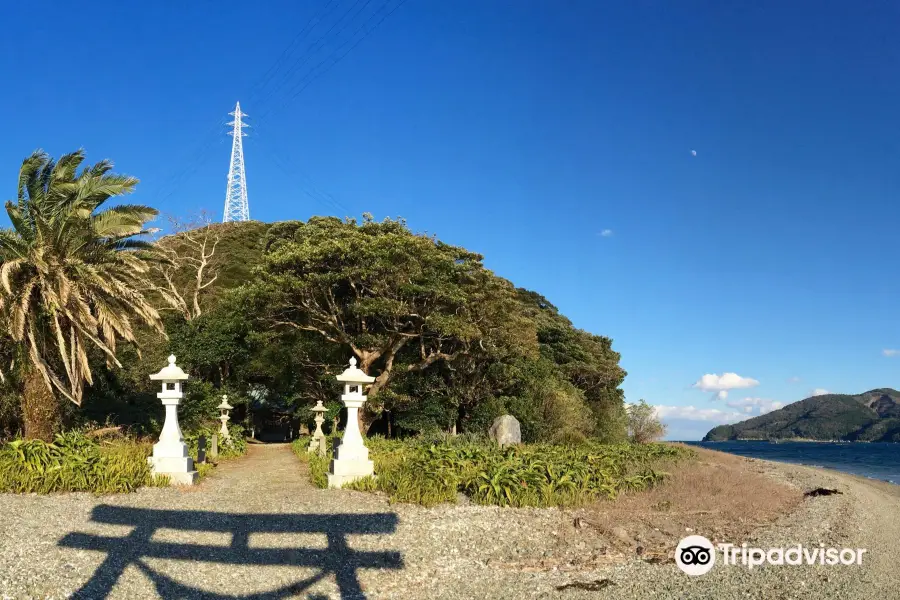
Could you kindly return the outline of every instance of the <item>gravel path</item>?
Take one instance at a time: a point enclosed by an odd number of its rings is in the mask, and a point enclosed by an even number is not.
[[[670,563],[654,564],[607,550],[612,546],[594,530],[572,526],[580,511],[511,509],[458,505],[433,508],[388,504],[383,497],[358,492],[314,489],[287,445],[252,446],[247,457],[220,465],[216,473],[194,488],[145,489],[130,495],[99,497],[83,494],[47,496],[0,495],[0,595],[9,598],[251,598],[260,600],[345,598],[449,599],[602,598],[842,598],[900,598],[900,571],[894,565],[894,545],[900,538],[900,498],[896,489],[834,472],[756,461],[771,474],[804,489],[820,486],[837,487],[844,494],[807,500],[797,512],[746,542],[763,547],[797,544],[868,548],[862,567],[788,566],[753,569],[718,565],[707,575],[690,579]],[[594,591],[561,586],[593,583]]]

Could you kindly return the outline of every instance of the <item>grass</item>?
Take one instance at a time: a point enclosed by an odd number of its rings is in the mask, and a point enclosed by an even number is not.
[[[228,428],[231,435],[231,442],[223,442],[220,437],[218,444],[218,455],[214,460],[210,455],[212,434],[219,434],[218,429],[202,428],[183,435],[188,448],[188,452],[194,461],[194,467],[198,473],[198,481],[213,473],[219,461],[233,459],[243,456],[247,450],[247,443],[242,427],[238,425],[232,425]],[[201,436],[205,437],[206,462],[198,462],[199,441]]]
[[[319,456],[318,453],[308,453],[307,448],[311,438],[308,436],[300,436],[291,443],[291,447],[293,451],[301,461],[308,465],[311,483],[315,486],[323,489],[327,487],[327,476],[332,456],[331,449],[331,444],[328,444],[329,448],[327,455],[324,457]]]
[[[127,439],[99,442],[81,433],[71,432],[57,435],[53,443],[34,440],[17,440],[4,445],[0,450],[0,492],[25,493],[43,493],[85,491],[102,494],[130,492],[140,487],[168,485],[167,478],[153,476],[146,458],[152,453],[152,444]]]
[[[789,512],[802,501],[802,493],[765,474],[762,466],[745,458],[698,448],[694,450],[697,459],[689,462],[677,462],[666,467],[670,474],[662,483],[643,493],[625,493],[614,503],[597,505],[584,516],[586,520],[608,534],[615,527],[625,531],[632,540],[640,540],[647,553],[657,551],[664,553],[674,547],[687,529],[698,532],[714,541],[732,541],[745,539],[756,529]]]
[[[23,493],[50,493],[84,491],[98,494],[125,493],[147,486],[167,486],[170,478],[153,474],[147,460],[152,453],[152,442],[122,436],[101,440],[98,436],[79,431],[71,431],[57,436],[52,444],[37,440],[16,440],[0,446],[0,492]],[[219,459],[228,459],[243,455],[246,450],[246,442],[239,427],[232,428],[233,444],[224,444],[219,453]],[[201,432],[211,439],[210,432],[203,431],[185,437],[200,479],[214,471],[215,463],[197,463],[197,440]]]
[[[240,425],[232,425],[228,427],[231,435],[231,442],[227,442],[222,439],[217,428],[201,428],[184,434],[185,442],[188,446],[189,453],[196,461],[198,454],[199,437],[204,436],[206,441],[206,451],[208,457],[211,447],[212,434],[216,434],[219,438],[218,443],[218,459],[228,459],[242,456],[246,453],[247,443],[243,429]]]
[[[377,477],[361,479],[345,486],[351,489],[384,492],[392,501],[416,503],[426,506],[456,502],[458,493],[463,493],[477,504],[521,507],[576,506],[602,498],[615,498],[623,491],[648,489],[665,479],[667,474],[658,468],[661,463],[673,464],[693,455],[692,449],[668,444],[612,445],[585,443],[569,445],[523,445],[501,449],[487,442],[453,438],[394,440],[370,437],[367,441]],[[324,457],[306,453],[307,437],[294,441],[293,449],[309,466],[311,479],[314,485],[325,488],[327,470],[331,455]]]

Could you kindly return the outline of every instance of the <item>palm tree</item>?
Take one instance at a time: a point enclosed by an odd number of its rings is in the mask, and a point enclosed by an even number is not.
[[[134,325],[143,324],[163,333],[160,316],[140,290],[153,244],[134,238],[148,232],[144,224],[157,216],[157,210],[139,205],[119,205],[99,210],[108,199],[133,191],[138,179],[111,173],[112,163],[106,160],[77,172],[85,156],[80,150],[55,160],[39,150],[24,160],[19,173],[17,201],[5,203],[12,227],[0,231],[0,308],[3,328],[16,347],[17,380],[21,382],[25,437],[49,440],[60,426],[60,398],[81,404],[85,384],[93,384],[88,352],[95,348],[106,358],[107,366],[120,365],[116,357],[116,339],[135,342]]]

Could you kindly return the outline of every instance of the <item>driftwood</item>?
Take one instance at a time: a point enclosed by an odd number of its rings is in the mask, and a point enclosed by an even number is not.
[[[843,493],[836,489],[830,489],[820,487],[804,493],[804,497],[811,497],[826,496],[838,494],[842,494]]]
[[[98,437],[98,438],[111,433],[121,434],[122,426],[112,426],[94,430],[86,433],[85,435],[88,437]]]
[[[577,589],[591,591],[599,591],[611,585],[614,585],[612,581],[608,579],[600,579],[589,582],[573,582],[562,585],[556,586],[556,589],[560,591],[568,589]]]

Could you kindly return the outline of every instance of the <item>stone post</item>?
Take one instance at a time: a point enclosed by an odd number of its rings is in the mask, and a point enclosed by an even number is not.
[[[364,444],[358,424],[358,412],[367,399],[363,392],[363,385],[372,383],[376,380],[356,367],[357,362],[356,358],[351,358],[349,368],[335,378],[344,384],[344,392],[340,398],[347,410],[347,421],[340,446],[335,449],[328,476],[328,487],[333,488],[340,488],[346,483],[374,474],[374,462],[368,459],[368,450]]]
[[[178,423],[177,407],[183,397],[182,384],[189,377],[176,364],[176,357],[173,355],[168,358],[168,365],[159,372],[150,376],[151,380],[162,382],[162,392],[157,394],[165,408],[165,419],[159,442],[153,446],[153,455],[147,459],[154,474],[169,476],[170,483],[182,485],[192,485],[197,481],[197,475]]]
[[[314,452],[319,446],[319,438],[325,439],[325,436],[321,428],[321,427],[325,420],[324,413],[328,411],[323,405],[322,401],[318,399],[316,406],[311,409],[315,414],[314,420],[316,424],[316,428],[308,447],[308,452]]]

